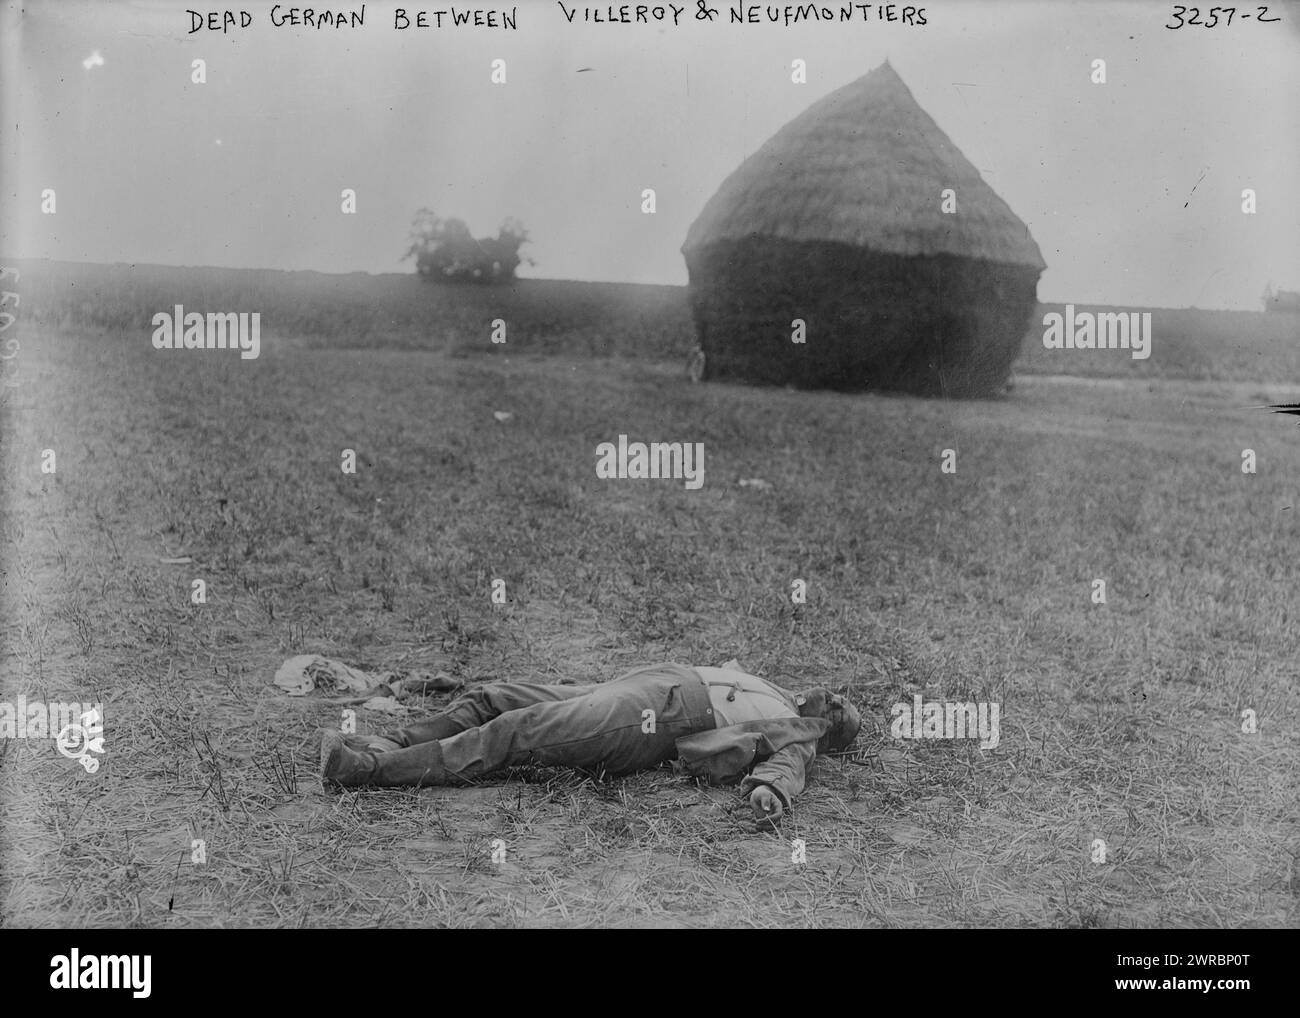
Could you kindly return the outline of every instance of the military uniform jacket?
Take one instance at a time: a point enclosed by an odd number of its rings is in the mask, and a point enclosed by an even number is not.
[[[678,770],[716,785],[740,784],[742,793],[748,795],[756,786],[769,785],[787,808],[804,787],[808,770],[816,756],[816,743],[831,727],[825,719],[793,717],[749,721],[681,737],[676,740]]]

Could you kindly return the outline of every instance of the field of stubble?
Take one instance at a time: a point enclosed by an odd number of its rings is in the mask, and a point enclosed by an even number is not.
[[[485,343],[491,291],[402,291],[439,324],[427,332],[321,278],[322,319],[264,316],[262,356],[153,351],[148,316],[183,299],[195,309],[251,306],[194,272],[195,297],[134,295],[74,307],[37,268],[4,412],[0,699],[100,700],[106,713],[104,766],[90,776],[44,741],[0,740],[0,918],[6,926],[1189,926],[1294,926],[1300,913],[1297,550],[1300,503],[1300,432],[1291,419],[1243,408],[1296,395],[1273,385],[1295,354],[1273,340],[1268,361],[1224,360],[1222,375],[1259,381],[1220,385],[1168,376],[1181,357],[1213,364],[1230,342],[1159,346],[1149,365],[1065,363],[1118,381],[1021,376],[1008,399],[967,403],[689,384],[677,355],[690,345],[677,297],[645,290],[643,304],[610,308],[610,291],[556,283],[545,312],[512,310],[506,349]],[[270,679],[285,656],[314,651],[370,668],[449,666],[466,680],[599,681],[651,660],[741,664],[784,683],[842,685],[864,713],[864,763],[823,762],[778,833],[756,831],[731,790],[695,787],[665,769],[624,780],[537,768],[470,790],[323,792],[316,774],[319,726],[339,724],[337,706],[283,695]],[[889,738],[889,707],[913,697],[1001,702],[1001,746]],[[618,437],[705,443],[705,483],[597,480],[594,448]],[[794,577],[808,581],[808,604],[789,603]],[[190,604],[193,578],[207,581],[208,604]],[[506,580],[509,604],[491,604],[492,579]],[[941,450],[957,451],[956,475],[939,472]],[[1258,454],[1258,474],[1240,471],[1245,447]],[[56,450],[57,473],[41,474],[43,449]],[[357,450],[357,474],[339,470],[346,448]],[[206,864],[190,862],[192,839],[206,842]],[[791,863],[794,838],[806,841],[807,864]],[[1091,603],[1095,578],[1106,580],[1107,604]],[[507,843],[506,862],[490,862],[493,840]],[[1245,709],[1257,713],[1258,733],[1242,733]],[[362,731],[389,724],[361,711]]]

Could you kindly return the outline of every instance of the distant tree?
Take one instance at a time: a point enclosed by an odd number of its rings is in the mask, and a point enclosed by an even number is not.
[[[410,245],[403,258],[415,258],[417,271],[423,278],[438,281],[495,283],[513,281],[519,264],[532,261],[520,256],[520,247],[529,240],[526,228],[517,219],[507,218],[500,227],[497,237],[474,239],[464,221],[455,218],[443,219],[427,208],[420,208],[413,221],[410,236]]]

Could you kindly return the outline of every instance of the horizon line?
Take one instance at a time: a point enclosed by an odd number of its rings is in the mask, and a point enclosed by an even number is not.
[[[158,268],[194,271],[228,271],[282,273],[309,273],[328,276],[402,276],[419,277],[416,269],[375,271],[367,269],[333,270],[255,266],[176,264],[175,263],[118,260],[111,262],[75,260],[42,256],[6,256],[0,253],[0,258],[7,262],[45,262],[76,266]],[[1077,299],[1050,299],[1035,297],[1038,305],[1062,305],[1140,308],[1145,310],[1250,312],[1262,314],[1278,313],[1257,307],[1209,306],[1187,305],[1178,307],[1156,304],[1118,304],[1103,300]],[[521,275],[515,277],[516,281],[661,287],[686,289],[690,284],[606,279],[578,279],[567,277]],[[448,284],[453,286],[492,285],[507,285],[503,284],[475,284],[466,282]]]

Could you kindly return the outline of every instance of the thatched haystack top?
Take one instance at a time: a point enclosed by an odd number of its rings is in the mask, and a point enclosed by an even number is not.
[[[888,62],[823,98],[778,131],[726,179],[688,231],[684,254],[716,242],[758,236],[794,241],[833,241],[900,255],[948,254],[1044,269],[1045,263],[1025,224],[1002,201],[917,102]],[[941,193],[946,187],[956,190],[957,213],[941,212]]]

